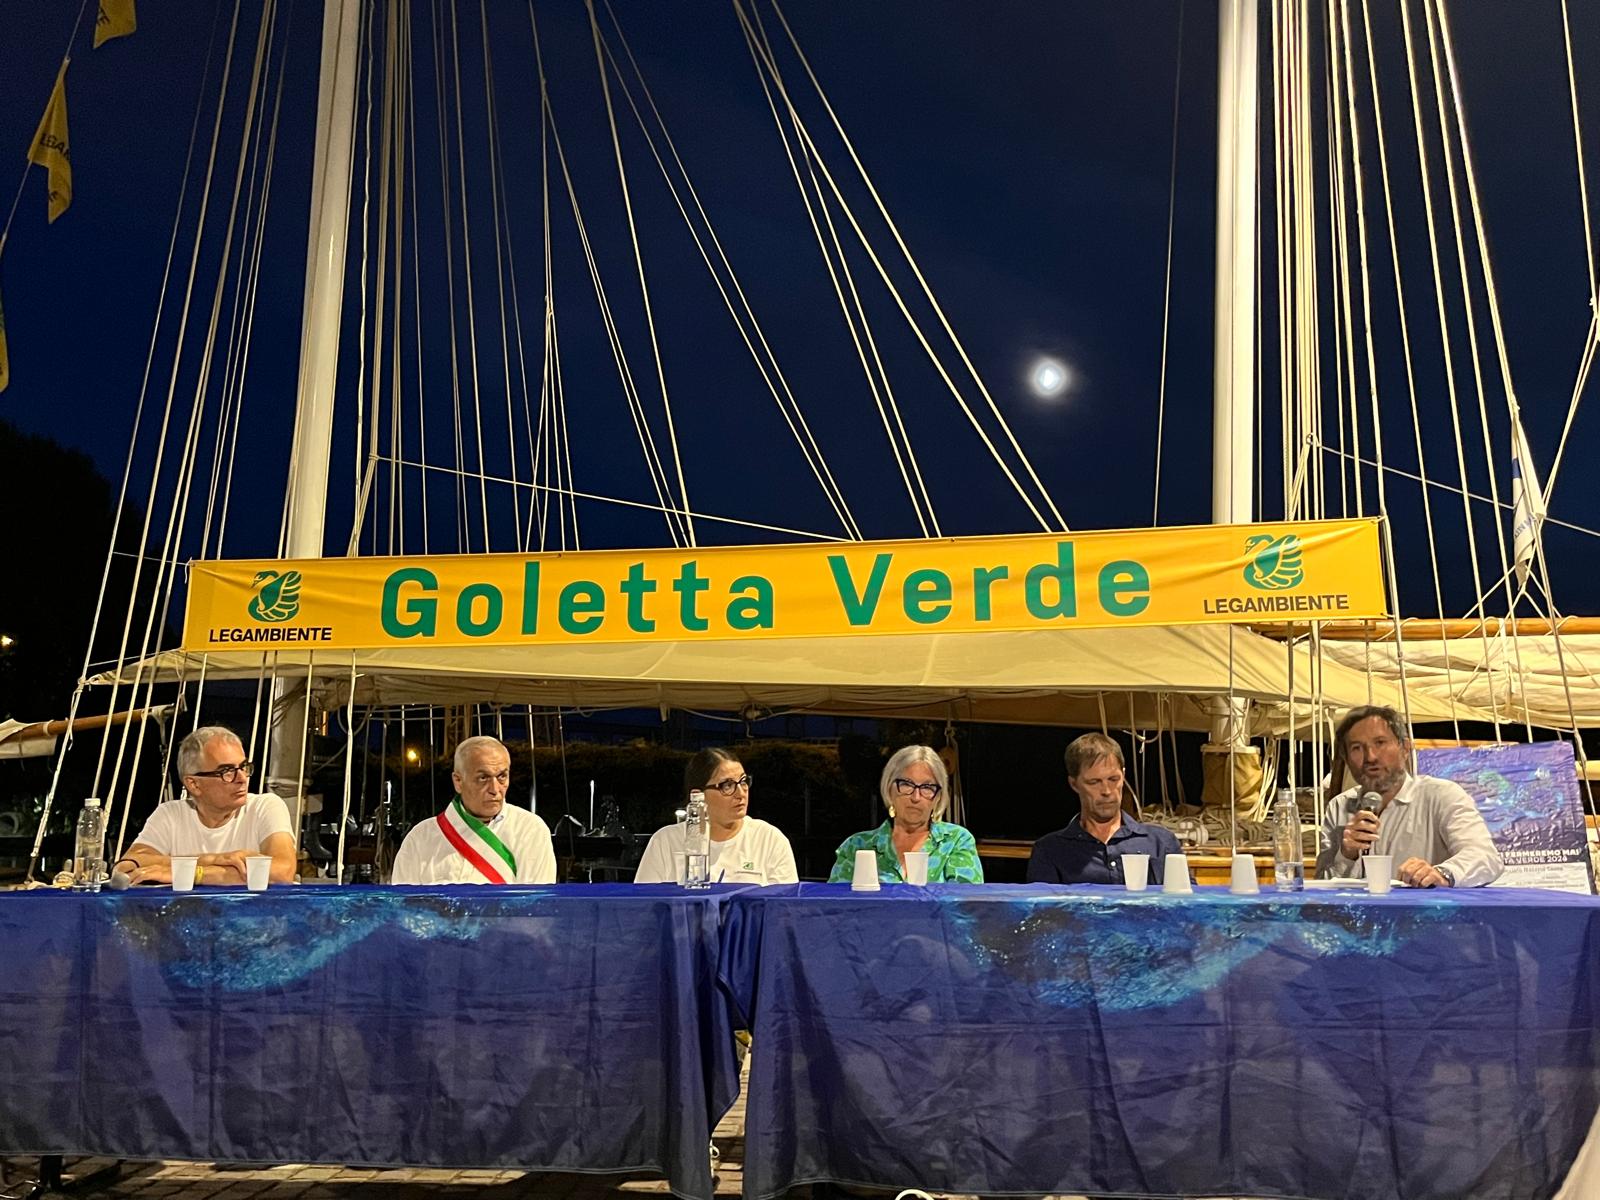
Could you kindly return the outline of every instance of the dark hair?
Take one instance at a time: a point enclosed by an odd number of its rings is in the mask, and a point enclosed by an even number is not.
[[[1069,778],[1075,779],[1085,767],[1091,766],[1103,758],[1114,758],[1119,767],[1125,767],[1124,755],[1119,743],[1106,735],[1098,732],[1092,732],[1082,735],[1069,744],[1065,752],[1064,761]]]
[[[1405,720],[1393,707],[1377,705],[1364,705],[1350,709],[1338,724],[1335,734],[1335,751],[1340,758],[1345,757],[1345,740],[1350,730],[1361,722],[1374,717],[1382,718],[1400,743],[1410,743],[1409,731]]]
[[[704,790],[711,777],[722,764],[740,761],[738,757],[728,750],[717,747],[709,747],[696,752],[686,763],[684,773],[684,795],[696,790]]]

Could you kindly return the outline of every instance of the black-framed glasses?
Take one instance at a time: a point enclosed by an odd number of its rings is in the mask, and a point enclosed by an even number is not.
[[[739,789],[749,790],[753,782],[753,776],[747,773],[736,779],[731,779],[705,785],[708,790],[716,790],[726,797],[731,797]]]
[[[191,773],[191,777],[200,778],[215,778],[225,783],[231,783],[241,776],[246,779],[250,779],[254,766],[250,761],[246,760],[236,764],[229,764],[220,766],[211,771],[195,772]]]
[[[902,778],[897,778],[892,781],[895,792],[901,796],[909,796],[915,792],[922,798],[929,801],[936,800],[942,790],[941,785],[935,782],[918,783]]]

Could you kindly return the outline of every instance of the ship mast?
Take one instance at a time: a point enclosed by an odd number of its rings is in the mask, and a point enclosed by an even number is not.
[[[1254,518],[1254,415],[1257,183],[1259,156],[1258,101],[1257,0],[1221,0],[1219,5],[1217,149],[1212,480],[1212,521],[1218,524],[1251,522]],[[1253,752],[1246,742],[1243,701],[1229,701],[1226,709],[1213,717],[1206,774],[1208,798],[1226,803],[1232,794],[1234,756]],[[1212,783],[1217,768],[1230,772]]]
[[[282,556],[299,559],[322,558],[349,215],[349,186],[353,149],[360,18],[359,0],[327,0],[324,12],[296,415],[289,470]],[[301,817],[296,802],[303,790],[303,758],[309,682],[279,677],[274,686],[269,787],[289,801],[297,831]]]

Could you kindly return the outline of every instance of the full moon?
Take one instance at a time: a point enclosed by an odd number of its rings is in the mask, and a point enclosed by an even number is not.
[[[1044,357],[1033,362],[1028,372],[1029,386],[1036,397],[1049,399],[1060,396],[1071,380],[1070,372],[1066,365],[1054,358]]]

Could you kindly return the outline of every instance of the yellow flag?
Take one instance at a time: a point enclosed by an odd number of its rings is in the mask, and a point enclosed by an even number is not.
[[[137,28],[134,0],[100,0],[93,44],[96,49],[107,41],[132,34]]]
[[[9,359],[3,308],[0,308],[0,392],[4,392],[9,383]]]
[[[72,197],[72,186],[65,81],[68,61],[63,62],[49,101],[29,150],[29,162],[46,168],[48,175],[48,219],[52,223],[68,208]]]

